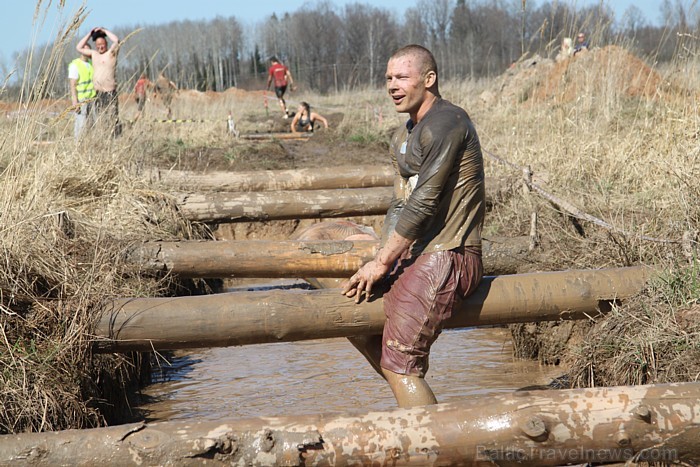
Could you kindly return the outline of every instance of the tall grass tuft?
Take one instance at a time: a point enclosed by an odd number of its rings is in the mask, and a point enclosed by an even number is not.
[[[146,274],[124,260],[125,253],[133,243],[146,238],[189,238],[194,232],[187,223],[179,219],[168,197],[150,189],[137,174],[140,153],[138,140],[130,136],[116,141],[95,131],[78,143],[73,140],[71,115],[64,111],[69,100],[53,101],[44,98],[43,88],[57,76],[56,66],[66,41],[72,41],[83,17],[76,16],[59,36],[51,54],[43,60],[37,73],[24,73],[39,76],[34,82],[23,83],[27,92],[3,121],[0,139],[0,331],[0,434],[97,426],[129,415],[112,410],[123,406],[128,387],[139,378],[141,360],[137,357],[92,355],[90,331],[104,302],[115,296],[152,296],[164,293],[170,281]]]

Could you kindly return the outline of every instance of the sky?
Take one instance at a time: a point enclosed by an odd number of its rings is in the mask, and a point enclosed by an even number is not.
[[[0,63],[10,64],[14,54],[34,45],[42,45],[52,40],[63,23],[71,17],[84,4],[89,13],[80,30],[81,35],[97,25],[109,28],[126,27],[138,24],[160,24],[184,19],[196,20],[235,16],[244,25],[254,25],[275,13],[280,17],[286,12],[292,13],[303,6],[315,6],[319,0],[100,0],[64,0],[64,9],[59,9],[60,0],[4,0],[2,7],[3,13],[0,22]],[[647,21],[653,24],[659,24],[661,0],[603,0],[604,4],[611,5],[618,20],[630,5],[635,5],[645,14]],[[357,3],[367,4],[389,10],[402,20],[405,9],[416,6],[418,0],[330,0],[331,4],[341,8],[344,4]],[[41,5],[41,11],[46,13],[44,23],[40,24],[41,16],[35,25],[33,19],[38,1]],[[564,0],[570,4],[579,7],[597,3],[601,0]]]

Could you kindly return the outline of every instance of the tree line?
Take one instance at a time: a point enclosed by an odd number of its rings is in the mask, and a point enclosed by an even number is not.
[[[497,76],[520,58],[537,54],[543,57],[555,57],[563,37],[574,37],[578,31],[586,31],[592,47],[616,43],[624,46],[640,56],[658,62],[670,61],[679,51],[689,50],[684,41],[694,40],[700,17],[681,0],[664,0],[659,11],[664,25],[651,25],[637,6],[631,6],[619,20],[604,3],[581,7],[558,1],[535,2],[524,0],[417,0],[414,7],[408,7],[399,19],[390,10],[361,3],[350,4],[340,8],[327,1],[305,6],[292,13],[271,16],[249,31],[234,17],[195,21],[178,21],[157,25],[111,28],[123,41],[119,57],[118,78],[123,91],[129,91],[142,71],[153,79],[162,71],[181,88],[218,91],[233,87],[248,89],[264,89],[269,56],[275,55],[290,68],[297,82],[306,89],[324,93],[378,86],[383,83],[386,60],[397,47],[410,43],[424,44],[436,55],[442,79],[474,79]],[[43,94],[61,98],[67,91],[65,76],[68,64],[75,56],[74,41],[66,42],[60,61],[50,61],[50,66],[58,67],[57,78],[41,88]],[[23,67],[19,74],[27,91],[41,73],[41,65]],[[19,60],[39,60],[43,53],[25,51]],[[13,92],[18,93],[22,85],[16,85]]]

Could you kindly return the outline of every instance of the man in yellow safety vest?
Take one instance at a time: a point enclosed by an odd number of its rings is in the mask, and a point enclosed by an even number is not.
[[[75,139],[79,138],[88,121],[92,124],[94,121],[94,114],[93,107],[96,94],[93,84],[93,69],[90,56],[82,54],[79,58],[74,59],[69,65],[68,70],[68,75],[70,86],[71,99],[75,114],[74,131]]]

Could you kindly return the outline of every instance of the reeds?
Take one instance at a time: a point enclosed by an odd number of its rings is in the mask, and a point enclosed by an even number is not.
[[[63,112],[67,102],[43,99],[42,89],[58,74],[56,69],[64,44],[81,22],[76,17],[42,65],[36,82],[23,84],[30,91],[17,103],[15,112],[2,122],[3,130],[0,145],[0,345],[0,405],[0,433],[78,428],[103,424],[115,400],[125,401],[126,389],[139,375],[140,358],[92,355],[90,330],[102,303],[114,296],[159,295],[169,285],[166,279],[143,274],[123,259],[132,243],[151,236],[188,238],[192,231],[187,223],[178,218],[167,197],[149,189],[133,171],[140,154],[138,145],[128,137],[117,141],[94,131],[79,142],[73,141],[71,113]]]

